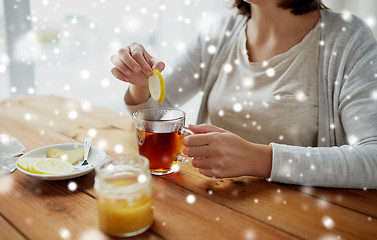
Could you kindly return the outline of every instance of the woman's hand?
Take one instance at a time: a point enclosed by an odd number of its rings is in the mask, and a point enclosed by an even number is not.
[[[184,152],[187,156],[194,157],[192,164],[195,168],[198,168],[200,173],[206,176],[218,178],[245,176],[255,176],[268,178],[270,175],[272,164],[272,147],[267,145],[263,145],[251,143],[232,133],[212,125],[204,124],[200,125],[190,125],[189,128],[197,134],[185,137],[183,143],[185,147]]]
[[[165,69],[165,64],[161,61],[159,61],[150,55],[144,48],[141,44],[133,43],[125,48],[120,49],[116,55],[111,56],[111,61],[115,67],[111,71],[114,77],[122,81],[129,82],[131,85],[129,91],[129,96],[125,97],[127,104],[136,104],[144,102],[149,98],[148,83],[148,78],[152,73],[152,69],[155,69],[161,72]]]

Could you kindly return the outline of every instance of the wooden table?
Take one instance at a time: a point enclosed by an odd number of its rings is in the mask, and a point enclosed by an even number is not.
[[[247,177],[230,179],[213,179],[202,176],[189,164],[180,164],[180,172],[165,176],[153,176],[154,223],[150,230],[134,238],[139,239],[318,239],[377,239],[377,190],[353,190],[314,188],[271,183],[263,179]],[[0,239],[112,239],[98,229],[97,210],[93,187],[94,173],[70,180],[52,181],[36,180],[17,171],[0,177]],[[119,113],[55,96],[17,96],[0,102],[0,133],[14,136],[23,143],[27,151],[46,145],[61,143],[82,142],[87,135],[89,129],[94,129],[98,132],[92,143],[111,155],[115,154],[115,146],[122,144],[125,153],[137,153],[137,148],[132,121],[128,113]],[[71,192],[67,186],[73,180],[79,188]],[[195,199],[193,203],[187,200],[188,196]]]

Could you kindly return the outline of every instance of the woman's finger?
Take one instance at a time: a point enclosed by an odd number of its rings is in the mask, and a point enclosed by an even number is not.
[[[187,127],[191,130],[198,134],[214,132],[227,132],[223,129],[209,124],[191,125],[191,124]]]
[[[151,57],[141,45],[137,44],[131,44],[128,48],[133,59],[138,63],[141,68],[141,69],[148,77],[152,75],[152,68],[150,64],[149,66],[149,62]]]
[[[199,134],[195,135],[192,135],[188,136],[183,139],[183,145],[186,147],[191,147],[207,145],[210,143],[210,140],[207,135],[203,134]]]
[[[160,72],[162,72],[165,68],[165,64],[161,61],[158,60],[154,58],[153,57],[151,61],[152,65],[152,69],[155,69],[159,71]]]
[[[122,81],[128,82],[128,80],[129,80],[127,76],[120,71],[120,70],[116,68],[112,68],[111,73],[112,71],[113,76]]]
[[[199,169],[199,173],[200,173],[205,176],[213,178],[216,178],[216,175],[214,174],[212,169],[206,169],[201,168]]]
[[[196,168],[205,169],[210,169],[210,165],[208,163],[207,159],[203,157],[195,157],[192,161],[192,166]]]
[[[119,50],[117,56],[118,54],[119,59],[123,62],[123,64],[127,66],[131,71],[136,73],[140,71],[141,68],[139,63],[135,60],[131,54],[129,47],[128,47],[125,49],[123,48]]]
[[[187,147],[184,148],[184,154],[190,157],[208,157],[209,151],[208,147],[207,145],[203,145],[204,146]]]
[[[120,58],[118,55],[114,55],[111,57],[111,61],[118,70],[128,77],[132,74],[132,70],[127,66],[124,63]]]

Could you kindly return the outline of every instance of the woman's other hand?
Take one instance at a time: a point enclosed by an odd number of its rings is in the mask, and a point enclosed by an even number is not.
[[[192,162],[193,167],[198,168],[200,173],[209,177],[220,178],[244,176],[254,176],[268,178],[270,175],[272,164],[272,147],[267,145],[256,144],[249,142],[238,136],[226,130],[207,124],[200,125],[190,125],[189,128],[197,134],[186,137],[183,142],[184,146],[184,154],[194,158]]]
[[[129,96],[125,97],[127,104],[136,104],[144,102],[149,98],[148,83],[148,77],[152,75],[152,70],[155,69],[161,72],[165,69],[165,65],[163,62],[156,59],[149,54],[141,44],[137,43],[133,43],[125,48],[120,49],[116,55],[111,56],[111,61],[115,67],[111,71],[114,77],[122,81],[129,82],[131,85],[129,89]]]

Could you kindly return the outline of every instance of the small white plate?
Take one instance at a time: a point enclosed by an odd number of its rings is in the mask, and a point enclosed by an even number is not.
[[[100,149],[92,145],[89,152],[88,161],[89,164],[85,166],[81,166],[82,161],[74,165],[75,169],[73,173],[56,175],[52,175],[38,174],[32,173],[24,170],[17,165],[17,169],[21,172],[32,177],[44,180],[61,180],[74,178],[85,175],[90,172],[98,165],[106,160],[106,153]],[[19,159],[24,158],[34,157],[41,158],[45,158],[47,150],[51,148],[58,148],[66,150],[70,150],[84,146],[83,144],[77,143],[69,143],[65,144],[58,144],[41,147],[30,151],[21,156]]]

